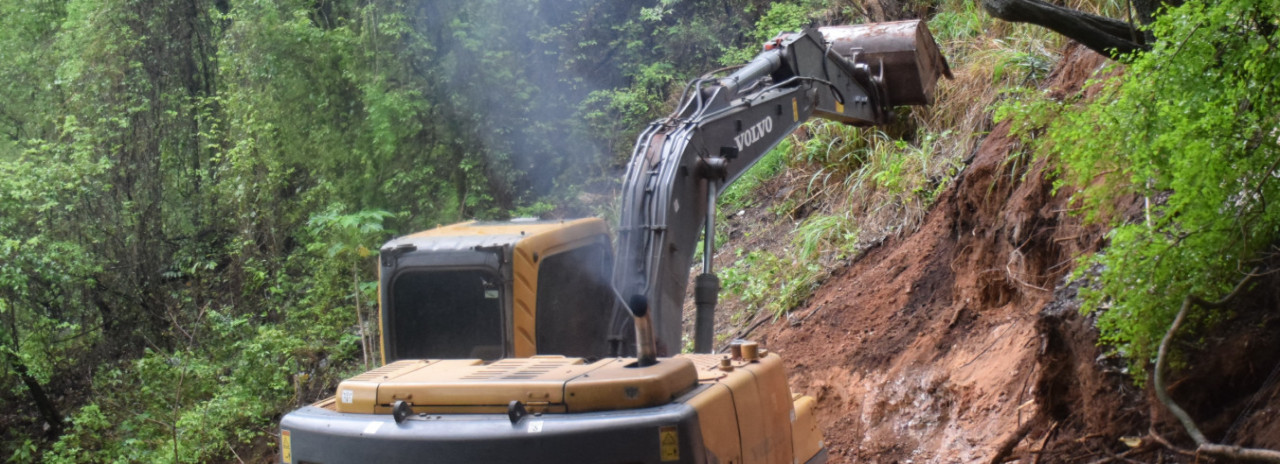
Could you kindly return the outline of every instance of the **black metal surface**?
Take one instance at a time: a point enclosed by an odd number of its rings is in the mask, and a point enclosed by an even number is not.
[[[805,462],[805,464],[825,464],[828,460],[828,450],[824,447],[819,450],[819,452]]]
[[[694,292],[696,313],[695,324],[695,340],[694,353],[711,353],[714,348],[714,310],[718,301],[718,292],[720,288],[720,281],[716,275],[707,273],[697,275],[695,279],[695,288]]]
[[[492,272],[499,280],[501,288],[509,288],[512,277],[509,264],[511,246],[522,237],[517,234],[505,235],[466,235],[454,237],[420,237],[411,235],[392,239],[380,248],[380,300],[382,349],[386,355],[385,364],[404,358],[399,355],[398,340],[412,338],[417,336],[414,332],[396,326],[398,307],[390,296],[395,289],[393,283],[402,273],[427,270],[484,270]],[[501,344],[499,356],[512,356],[511,311],[511,296],[502,290],[500,294],[501,328]]]
[[[534,336],[537,354],[558,355],[596,359],[613,355],[608,339],[615,333],[612,324],[615,298],[609,277],[612,267],[613,247],[605,237],[598,237],[598,242],[548,254],[537,261],[537,280],[535,298]]]
[[[659,407],[614,412],[531,415],[513,423],[506,414],[479,414],[414,416],[399,425],[388,415],[343,414],[315,407],[306,407],[289,414],[282,420],[281,429],[289,431],[293,463],[333,464],[352,463],[530,463],[704,463],[705,457],[696,411],[687,404],[675,403]],[[675,426],[677,431],[679,460],[662,461],[660,429]]]
[[[522,419],[529,414],[523,404],[517,400],[512,400],[509,404],[507,414],[509,419],[513,425],[517,424]]]
[[[402,423],[406,420],[413,414],[411,405],[401,400],[397,400],[392,405],[392,417],[397,424]]]

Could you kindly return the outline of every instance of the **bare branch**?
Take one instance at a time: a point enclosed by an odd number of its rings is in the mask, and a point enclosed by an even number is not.
[[[1193,303],[1199,306],[1209,308],[1221,308],[1241,293],[1250,281],[1260,275],[1261,267],[1255,269],[1243,278],[1230,293],[1216,301],[1208,301],[1195,295],[1187,295],[1171,326],[1164,336],[1159,348],[1154,374],[1154,386],[1155,392],[1160,401],[1182,424],[1188,433],[1198,445],[1197,452],[1220,458],[1269,462],[1280,462],[1280,451],[1215,444],[1210,442],[1199,429],[1189,414],[1174,402],[1167,392],[1163,376],[1163,370],[1168,351],[1169,343],[1184,320],[1188,309]],[[1153,427],[1151,434],[1155,436]]]

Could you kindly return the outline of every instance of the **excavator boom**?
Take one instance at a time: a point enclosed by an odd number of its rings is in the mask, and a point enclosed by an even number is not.
[[[879,125],[891,120],[893,106],[930,104],[935,80],[951,73],[923,21],[902,22],[817,28],[778,36],[756,58],[726,77],[704,77],[691,82],[675,113],[650,125],[639,138],[629,164],[624,185],[614,273],[614,287],[624,295],[641,295],[652,309],[636,316],[638,329],[652,324],[656,341],[651,348],[645,346],[649,334],[637,334],[641,359],[680,352],[683,302],[699,232],[714,238],[714,204],[719,193],[811,116],[857,125]],[[709,271],[710,246],[704,254],[704,274],[696,281],[695,294],[699,311],[695,352],[710,352],[710,317],[719,283]]]

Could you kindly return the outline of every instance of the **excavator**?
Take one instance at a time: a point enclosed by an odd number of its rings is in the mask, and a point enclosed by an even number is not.
[[[931,104],[937,78],[952,74],[923,21],[898,22],[810,28],[777,36],[750,63],[699,77],[686,86],[674,112],[643,130],[627,167],[615,245],[602,219],[465,222],[395,238],[379,251],[379,308],[380,350],[384,365],[341,382],[334,396],[284,415],[280,425],[280,462],[291,464],[378,463],[725,463],[825,463],[828,454],[814,416],[815,399],[790,392],[781,357],[751,341],[739,341],[714,354],[714,311],[720,284],[712,271],[717,194],[811,116],[857,125],[882,125],[894,118],[893,107]],[[695,327],[692,353],[684,353],[681,313],[701,234],[702,273],[694,278]]]

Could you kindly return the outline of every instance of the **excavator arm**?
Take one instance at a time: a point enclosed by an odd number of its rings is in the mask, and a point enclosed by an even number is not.
[[[893,106],[930,104],[936,78],[951,73],[923,22],[908,21],[869,25],[814,28],[773,38],[758,56],[726,77],[705,76],[690,83],[675,113],[650,125],[640,136],[627,169],[623,192],[614,275],[614,287],[631,302],[628,307],[634,319],[640,364],[681,351],[683,301],[699,234],[705,231],[704,273],[697,278],[694,297],[698,308],[694,352],[710,353],[715,299],[720,284],[710,269],[714,235],[715,200],[720,192],[805,121],[814,116],[854,125],[879,125],[890,121]]]

